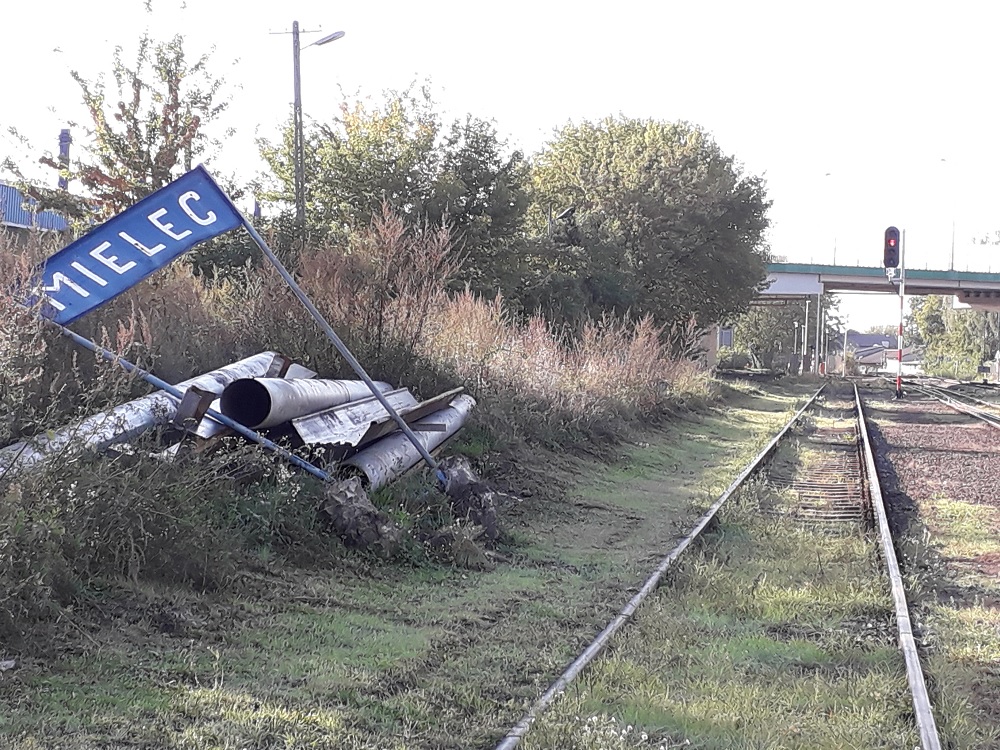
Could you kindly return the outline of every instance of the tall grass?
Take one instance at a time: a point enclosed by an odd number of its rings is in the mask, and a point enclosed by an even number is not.
[[[632,322],[608,318],[590,323],[574,335],[557,329],[540,316],[517,321],[503,299],[447,293],[459,264],[446,228],[411,229],[398,217],[387,211],[344,247],[311,247],[298,257],[293,270],[319,309],[375,377],[410,387],[424,397],[463,384],[479,401],[475,419],[492,444],[508,450],[541,446],[572,449],[593,440],[619,440],[636,420],[654,418],[680,403],[709,397],[707,379],[694,362],[671,355],[663,332],[648,319]],[[33,475],[0,476],[0,632],[19,633],[27,623],[75,597],[95,578],[173,578],[204,586],[224,585],[247,546],[296,535],[309,524],[300,511],[312,501],[295,497],[301,485],[289,480],[276,491],[274,459],[250,450],[235,459],[194,455],[170,464],[148,456],[159,450],[155,434],[131,454],[112,459],[69,453]],[[329,377],[352,374],[273,269],[248,265],[239,274],[206,282],[182,263],[176,263],[80,321],[76,329],[174,382],[268,348],[278,350]],[[0,425],[0,446],[31,437],[149,390],[142,382],[86,352],[76,351],[8,297],[0,295],[0,402],[7,417]],[[37,235],[26,243],[0,237],[0,278],[6,290],[25,284],[36,262],[58,249]]]

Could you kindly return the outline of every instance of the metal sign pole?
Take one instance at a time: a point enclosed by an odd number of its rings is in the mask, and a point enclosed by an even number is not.
[[[372,393],[416,449],[428,466],[435,471],[438,481],[444,485],[446,477],[430,454],[406,422],[391,405],[385,397],[375,386],[369,375],[328,323],[256,230],[244,217],[243,224],[255,242],[289,287],[357,375],[367,384]]]
[[[165,392],[179,401],[183,398],[183,393],[173,386],[111,351],[79,335],[62,325],[42,317],[42,320],[79,345],[97,354],[107,361],[120,365],[127,372],[136,374],[155,387]],[[330,481],[330,475],[312,464],[291,453],[285,449],[241,424],[209,408],[205,416],[209,417],[244,437],[258,444],[323,481]]]
[[[905,229],[901,231],[900,244],[900,282],[899,289],[900,309],[898,331],[897,351],[898,357],[898,365],[896,385],[896,399],[902,398],[903,342],[904,310],[905,288]]]

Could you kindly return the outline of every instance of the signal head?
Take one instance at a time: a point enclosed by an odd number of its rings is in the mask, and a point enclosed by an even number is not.
[[[890,226],[885,231],[885,236],[883,258],[884,267],[889,268],[897,268],[899,264],[899,255],[900,233],[896,227]]]

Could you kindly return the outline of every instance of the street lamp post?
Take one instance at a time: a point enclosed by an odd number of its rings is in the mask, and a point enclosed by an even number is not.
[[[823,178],[833,178],[828,182],[824,179],[824,183],[831,186],[828,192],[829,204],[825,207],[828,225],[828,231],[832,234],[833,240],[833,265],[836,265],[837,247],[836,225],[837,219],[837,215],[836,186],[834,182],[836,178],[833,172],[826,172]],[[830,217],[832,213],[832,220]]]
[[[843,363],[842,374],[844,378],[846,378],[847,372],[847,355],[848,335],[849,329],[848,324],[848,320],[845,316],[844,325],[843,357]]]
[[[299,23],[295,20],[292,27],[293,47],[293,73],[294,93],[293,116],[293,153],[296,227],[299,239],[300,247],[304,247],[305,241],[305,176],[303,119],[301,95],[300,54],[301,53]],[[346,34],[342,31],[337,31],[306,46],[320,46],[341,38]]]
[[[807,297],[805,301],[805,309],[802,338],[802,349],[801,372],[804,375],[808,373],[810,369],[810,362],[807,358],[808,354],[808,339],[809,311],[810,301]]]

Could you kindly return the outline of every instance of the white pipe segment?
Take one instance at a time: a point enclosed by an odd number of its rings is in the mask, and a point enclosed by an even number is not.
[[[0,450],[0,471],[4,472],[24,469],[44,460],[58,455],[69,449],[90,449],[101,451],[115,444],[126,442],[155,427],[169,423],[176,413],[177,402],[163,390],[151,394],[89,417],[76,424],[52,433],[43,434]],[[183,392],[193,386],[214,393],[221,394],[226,385],[234,380],[266,374],[277,352],[268,351],[257,354],[221,368],[177,384],[176,388]]]
[[[268,428],[345,403],[372,396],[367,384],[359,380],[314,380],[267,378],[245,378],[233,382],[226,386],[221,399],[221,413],[248,427],[255,428]],[[384,382],[374,382],[375,386],[383,393],[391,391],[393,386]]]
[[[342,467],[350,466],[361,471],[367,477],[370,490],[376,490],[395,480],[421,461],[421,455],[404,434],[397,432],[373,443],[341,463]],[[464,424],[476,401],[471,395],[460,395],[452,401],[449,407],[436,412],[414,423],[412,428],[423,447],[429,452],[435,449],[458,432]],[[420,428],[443,425],[444,431],[427,431]]]

